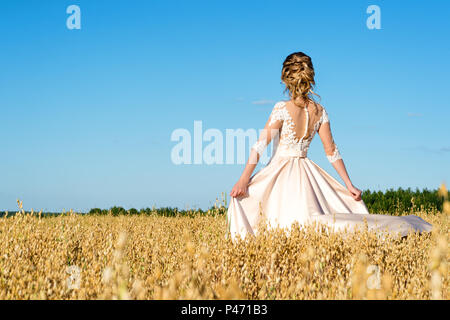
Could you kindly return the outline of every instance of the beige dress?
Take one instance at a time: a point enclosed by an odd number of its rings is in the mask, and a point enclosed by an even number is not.
[[[367,222],[369,229],[392,232],[404,236],[412,229],[419,232],[431,230],[431,225],[415,215],[401,217],[369,213],[363,201],[355,201],[345,187],[306,156],[308,148],[316,132],[319,132],[328,159],[331,163],[342,158],[332,136],[327,112],[322,106],[315,104],[302,108],[294,107],[289,110],[286,102],[280,101],[274,107],[265,128],[267,132],[275,132],[280,134],[273,139],[273,134],[262,135],[253,147],[261,156],[270,140],[274,142],[273,156],[265,167],[253,175],[250,180],[247,195],[239,198],[231,198],[227,213],[228,226],[233,240],[238,236],[243,238],[248,234],[256,234],[260,222],[265,222],[270,227],[290,228],[294,222],[304,225],[315,221],[329,225],[334,230],[351,230]],[[297,124],[293,119],[299,119]]]

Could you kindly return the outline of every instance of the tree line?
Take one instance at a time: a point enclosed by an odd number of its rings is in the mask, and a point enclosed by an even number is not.
[[[370,213],[375,213],[396,215],[408,212],[422,211],[430,213],[442,212],[443,208],[444,198],[437,190],[419,189],[412,190],[411,188],[406,189],[398,188],[397,190],[389,189],[385,191],[375,191],[365,190],[362,194],[362,198],[366,205]],[[181,209],[169,207],[134,209],[136,208],[126,209],[117,205],[108,209],[94,208],[83,214],[98,215],[110,215],[114,216],[125,215],[152,215],[168,217],[186,216],[191,217],[206,215],[212,215],[214,216],[227,214],[227,203],[225,194],[222,194],[223,199],[221,202],[217,201],[215,205],[206,210],[198,209]],[[59,215],[62,213],[44,212],[42,216],[50,216]],[[6,212],[0,212],[0,217],[5,216]],[[8,215],[13,215],[17,212],[8,212]],[[448,198],[450,198],[450,192],[448,192]]]

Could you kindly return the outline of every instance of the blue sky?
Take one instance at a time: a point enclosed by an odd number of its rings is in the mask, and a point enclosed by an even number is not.
[[[170,140],[171,133],[179,127],[192,131],[194,120],[202,120],[204,129],[257,128],[264,126],[273,104],[254,104],[260,100],[275,101],[286,99],[280,80],[281,64],[287,55],[298,50],[311,55],[316,69],[317,90],[329,114],[334,135],[355,186],[364,189],[381,190],[400,187],[437,188],[442,181],[450,182],[450,116],[449,105],[450,43],[449,1],[180,1],[70,1],[56,0],[38,1],[4,0],[0,4],[0,210],[14,210],[17,198],[23,199],[25,209],[63,210],[71,208],[84,211],[94,207],[108,208],[114,205],[140,208],[149,206],[206,207],[212,205],[221,192],[229,192],[241,173],[244,165],[173,165],[170,155],[175,143]],[[325,157],[320,140],[316,136],[309,151],[310,158],[337,178],[336,173]],[[66,8],[73,3],[81,7],[81,30],[68,30]],[[368,30],[366,9],[371,3],[381,7],[381,30]]]

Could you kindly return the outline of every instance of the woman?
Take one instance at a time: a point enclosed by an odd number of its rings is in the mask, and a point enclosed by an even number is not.
[[[231,199],[227,215],[230,231],[233,238],[237,236],[244,237],[248,234],[256,234],[260,222],[266,222],[270,226],[288,228],[296,221],[303,225],[314,221],[327,224],[337,230],[350,229],[367,222],[369,229],[397,232],[404,236],[412,229],[419,232],[431,230],[431,225],[414,215],[400,217],[370,214],[361,198],[361,191],[352,184],[341,156],[332,136],[327,111],[313,100],[314,70],[311,58],[300,51],[288,56],[283,64],[281,79],[289,92],[290,100],[276,103],[258,141],[252,148],[249,159],[241,176],[230,193]],[[345,187],[307,157],[308,148],[316,132],[321,138],[327,157],[344,182]],[[272,140],[275,140],[274,153],[268,165],[251,177],[263,151]]]

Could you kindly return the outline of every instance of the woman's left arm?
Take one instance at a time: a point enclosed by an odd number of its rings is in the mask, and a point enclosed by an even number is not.
[[[279,110],[276,106],[260,135],[259,139],[253,146],[248,160],[241,176],[230,192],[230,196],[235,197],[239,197],[247,194],[248,185],[253,172],[259,161],[260,157],[264,151],[267,146],[278,133],[282,125],[282,121],[279,115]]]
[[[327,116],[325,121],[321,124],[318,133],[322,141],[324,149],[328,159],[344,182],[348,190],[356,201],[360,201],[362,192],[352,184],[344,163],[337,147],[332,136],[331,131],[330,124]]]

